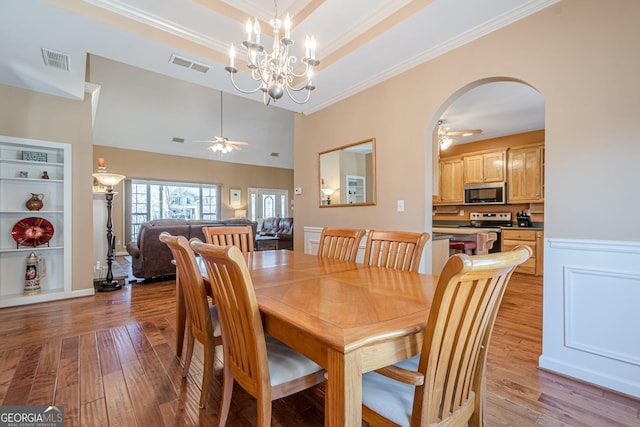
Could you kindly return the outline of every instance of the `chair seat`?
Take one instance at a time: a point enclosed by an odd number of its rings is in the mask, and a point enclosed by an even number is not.
[[[292,349],[285,344],[269,335],[265,333],[265,338],[267,350],[269,370],[271,383],[273,387],[313,373],[323,369],[314,362],[296,351]]]
[[[449,249],[454,250],[459,250],[463,251],[472,250],[476,249],[477,245],[476,242],[470,241],[450,241],[449,245]]]
[[[375,372],[369,372],[364,374],[362,379],[363,383],[362,401],[364,405],[387,418],[400,426],[409,426],[412,411],[415,386],[396,381]],[[396,366],[413,371],[418,371],[419,355],[395,364]]]

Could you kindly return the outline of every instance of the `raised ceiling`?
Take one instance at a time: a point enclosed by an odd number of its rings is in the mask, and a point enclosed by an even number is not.
[[[168,1],[146,0],[23,0],[0,2],[0,36],[5,42],[0,45],[0,83],[81,100],[84,94],[86,56],[90,54],[235,95],[240,95],[231,85],[224,67],[227,62],[227,52],[232,41],[237,47],[244,37],[244,24],[250,15],[262,20],[263,44],[269,45],[268,24],[274,13],[274,2],[266,0],[176,0]],[[300,56],[304,38],[307,34],[316,36],[321,64],[314,78],[317,88],[307,104],[299,105],[285,99],[278,101],[276,107],[295,112],[310,114],[446,52],[554,4],[559,0],[348,0],[279,0],[278,15],[291,14],[293,23],[292,38],[297,42],[293,51]],[[69,56],[69,70],[65,71],[44,65],[40,48],[46,48]],[[205,73],[170,63],[173,54],[210,69]],[[478,127],[489,131],[486,124],[451,123],[452,127]],[[249,87],[253,82],[243,72],[239,80]],[[260,100],[260,95],[245,95],[249,99]],[[463,112],[465,106],[456,102],[456,108]],[[274,147],[274,151],[281,151],[287,147]],[[257,159],[246,162],[260,164]],[[211,136],[203,133],[199,139]],[[225,132],[233,127],[225,125]],[[457,112],[455,118],[465,115]]]

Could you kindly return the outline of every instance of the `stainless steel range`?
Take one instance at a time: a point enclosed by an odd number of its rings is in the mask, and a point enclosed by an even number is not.
[[[470,225],[462,225],[459,227],[470,227],[486,229],[497,233],[497,239],[493,246],[489,251],[491,253],[501,251],[501,227],[511,227],[512,225],[510,212],[489,213],[472,212],[470,215]]]

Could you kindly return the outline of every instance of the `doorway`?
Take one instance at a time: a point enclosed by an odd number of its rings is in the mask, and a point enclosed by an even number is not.
[[[276,217],[288,217],[289,213],[288,209],[289,201],[288,190],[276,189],[253,188],[249,188],[248,191],[249,198],[248,202],[249,218],[253,221],[258,221],[265,218]]]

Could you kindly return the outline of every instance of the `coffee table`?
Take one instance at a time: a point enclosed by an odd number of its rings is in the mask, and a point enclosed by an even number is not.
[[[259,236],[255,238],[255,246],[256,244],[255,250],[259,251],[270,250],[278,250],[279,237],[275,236]]]

